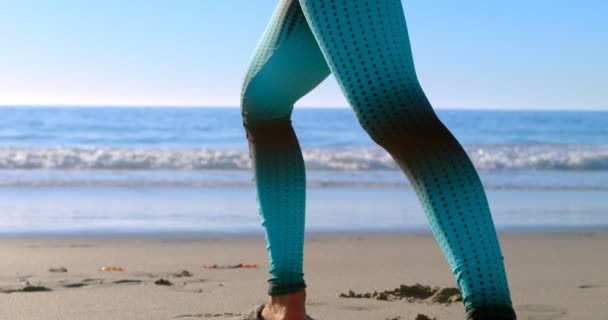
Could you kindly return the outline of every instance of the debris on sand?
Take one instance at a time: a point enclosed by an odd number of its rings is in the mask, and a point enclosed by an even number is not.
[[[100,268],[100,271],[104,271],[106,272],[113,271],[120,272],[124,271],[124,268],[119,266],[105,266]]]
[[[415,319],[416,320],[438,320],[435,318],[431,318],[423,314],[418,314]]]
[[[240,264],[228,265],[216,265],[218,264],[205,265],[204,268],[209,269],[229,269],[248,268],[258,268],[257,264],[253,263],[238,263]]]
[[[33,286],[29,285],[20,289],[16,289],[0,290],[0,292],[8,294],[12,293],[21,292],[43,292],[52,291],[52,290],[43,286]]]
[[[458,288],[442,288],[435,294],[431,297],[431,301],[434,303],[446,303],[448,304],[462,301],[462,297]]]
[[[48,288],[43,286],[26,286],[21,290],[19,291],[26,292],[43,292],[50,291],[52,290]]]
[[[142,283],[142,280],[134,279],[123,279],[119,280],[113,281],[114,284],[138,284]]]
[[[172,275],[175,277],[179,277],[177,278],[186,277],[192,277],[193,275],[190,271],[186,270],[184,270],[179,273],[176,273]]]
[[[48,269],[49,272],[56,273],[64,273],[68,272],[67,268],[63,267],[52,267]]]
[[[409,302],[423,302],[430,303],[449,304],[462,301],[462,297],[458,288],[448,288],[432,287],[419,284],[412,285],[414,286],[403,285],[392,290],[387,290],[380,292],[355,293],[354,291],[350,290],[346,293],[341,293],[338,297],[347,298],[366,298],[386,301],[405,300]]]
[[[162,278],[154,282],[157,285],[161,285],[170,286],[174,284],[172,283],[168,280]]]
[[[86,284],[96,282],[99,284],[103,284],[105,280],[100,278],[85,278],[87,279],[83,279],[81,282]]]

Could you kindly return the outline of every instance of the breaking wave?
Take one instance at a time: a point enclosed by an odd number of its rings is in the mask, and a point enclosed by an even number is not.
[[[198,171],[205,170],[249,170],[251,163],[248,150],[240,148],[174,148],[170,149],[154,148],[86,147],[8,147],[0,148],[0,170],[119,170],[134,171],[157,170]],[[473,145],[464,147],[478,170],[494,171],[505,170],[554,170],[587,171],[608,170],[608,145]],[[303,148],[303,153],[307,170],[352,171],[399,170],[389,154],[377,146],[364,146],[358,147]]]

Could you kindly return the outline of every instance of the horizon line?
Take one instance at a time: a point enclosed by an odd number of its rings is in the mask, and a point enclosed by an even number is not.
[[[110,104],[106,105],[98,104],[0,104],[0,108],[14,108],[18,107],[31,108],[170,108],[183,109],[190,108],[194,109],[211,108],[241,108],[237,105],[158,105],[136,104]],[[608,112],[608,110],[602,110],[590,108],[542,108],[537,107],[529,108],[515,108],[493,107],[484,108],[458,107],[451,107],[440,106],[432,108],[435,110],[447,110],[470,111],[545,111],[549,112],[553,111],[576,112],[574,111],[589,112]],[[307,105],[295,106],[294,109],[300,108],[311,109],[353,109],[349,106],[329,106]]]

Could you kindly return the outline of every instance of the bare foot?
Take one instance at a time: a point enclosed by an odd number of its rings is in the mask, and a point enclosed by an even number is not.
[[[262,311],[263,320],[306,320],[305,304],[306,296],[305,288],[301,290],[287,295],[270,296],[269,301]]]

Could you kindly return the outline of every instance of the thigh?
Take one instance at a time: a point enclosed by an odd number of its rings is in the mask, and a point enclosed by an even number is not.
[[[372,136],[391,127],[403,126],[404,122],[434,114],[419,84],[415,71],[403,8],[400,0],[336,0],[332,1],[318,0],[300,0],[303,11],[327,61],[343,92],[356,113],[361,124]]]
[[[278,5],[256,49],[251,61],[246,75],[241,94],[243,116],[245,121],[260,121],[286,118],[290,117],[295,102],[309,92],[324,80],[331,73],[326,62],[303,14],[298,0],[281,0]]]

